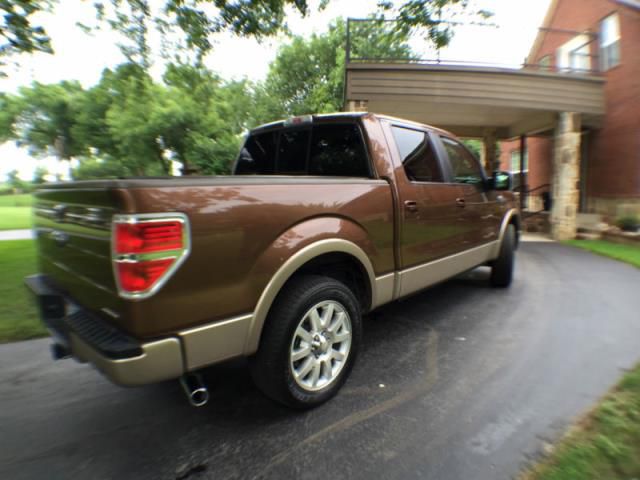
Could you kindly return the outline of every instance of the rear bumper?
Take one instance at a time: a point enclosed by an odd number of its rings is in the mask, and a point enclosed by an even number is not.
[[[141,385],[180,377],[185,371],[182,344],[178,337],[169,337],[142,343],[105,322],[99,317],[84,309],[52,287],[44,275],[33,275],[25,279],[25,284],[34,296],[39,308],[41,318],[51,333],[54,342],[59,346],[59,350],[68,352],[80,361],[91,363],[114,383],[126,386]]]

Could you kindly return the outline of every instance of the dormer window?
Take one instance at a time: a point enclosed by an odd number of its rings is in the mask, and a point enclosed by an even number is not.
[[[606,71],[616,66],[620,63],[620,27],[618,14],[612,14],[601,21],[600,28],[600,62],[602,71]]]

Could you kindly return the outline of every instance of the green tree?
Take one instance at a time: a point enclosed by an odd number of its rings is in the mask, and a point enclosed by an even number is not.
[[[116,178],[130,176],[136,173],[130,171],[125,163],[121,162],[116,159],[109,158],[107,159],[85,158],[80,163],[73,171],[73,177],[78,180],[85,180],[107,178]]]
[[[337,111],[341,110],[343,105],[346,33],[345,20],[337,20],[329,28],[327,33],[321,35],[313,34],[309,39],[294,37],[290,43],[280,48],[275,60],[271,65],[265,82],[255,87],[254,123],[260,123],[291,115]],[[354,45],[361,54],[371,57],[411,58],[412,53],[405,35],[377,22],[358,24]]]
[[[46,178],[44,178],[48,175],[48,171],[45,166],[40,165],[35,168],[32,180],[32,183],[37,185],[42,184],[46,182]]]
[[[0,67],[4,66],[6,58],[19,53],[30,53],[38,51],[48,53],[52,52],[50,40],[42,26],[33,24],[33,16],[40,11],[48,8],[51,3],[47,0],[0,0]],[[5,76],[0,70],[0,76]]]
[[[19,146],[27,146],[31,153],[38,156],[54,155],[61,161],[67,161],[74,157],[82,154],[85,147],[73,134],[73,130],[76,120],[76,108],[77,102],[84,92],[79,83],[74,81],[64,81],[57,84],[48,84],[35,83],[28,87],[22,87],[19,91],[19,95],[12,97],[5,97],[5,101],[9,106],[10,113],[5,116],[4,120],[0,120],[0,139],[14,139]]]
[[[29,182],[22,180],[19,176],[19,171],[14,169],[7,174],[7,184],[16,192],[29,191]]]
[[[227,173],[231,162],[237,153],[241,132],[246,129],[251,100],[246,82],[236,82],[224,83],[211,72],[201,67],[185,65],[169,65],[164,77],[166,91],[155,107],[152,118],[152,122],[164,147],[172,153],[172,158],[182,163],[184,172],[195,171],[202,173]]]

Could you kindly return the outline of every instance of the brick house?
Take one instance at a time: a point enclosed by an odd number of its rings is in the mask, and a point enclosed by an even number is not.
[[[612,220],[631,211],[640,215],[640,0],[553,0],[543,24],[527,58],[527,66],[545,69],[548,73],[598,75],[604,77],[604,114],[596,124],[581,128],[581,156],[578,175],[579,211],[600,213]],[[554,130],[530,132],[526,140],[525,170],[524,181],[529,189],[534,189],[528,201],[528,207],[533,210],[542,209],[541,194],[548,190],[553,193],[554,175]],[[501,142],[500,169],[513,171],[516,183],[520,183],[520,139]]]

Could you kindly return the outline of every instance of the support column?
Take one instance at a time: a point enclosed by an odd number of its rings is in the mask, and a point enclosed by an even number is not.
[[[581,115],[577,113],[562,112],[559,116],[556,128],[553,161],[551,229],[552,237],[557,240],[566,240],[575,238],[577,231],[576,221],[579,203],[579,185],[581,146]]]
[[[368,110],[368,101],[364,100],[350,100],[347,104],[347,111],[350,112],[367,112]]]
[[[484,152],[484,166],[486,171],[488,175],[492,175],[492,174],[499,166],[499,159],[497,159],[496,150],[496,129],[486,129],[483,136]]]
[[[528,181],[525,177],[524,169],[524,165],[527,155],[527,150],[526,135],[520,135],[520,151],[519,172],[519,176],[520,180],[519,185],[520,195],[519,200],[521,212],[525,210],[525,201],[528,194],[528,187],[527,185]]]

